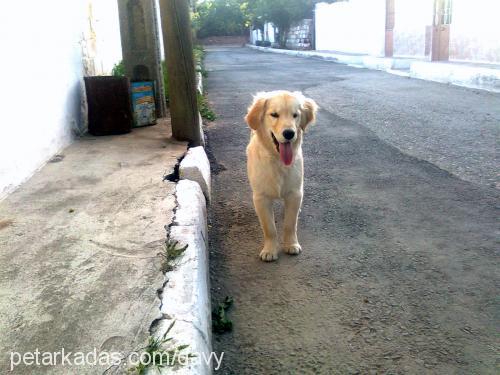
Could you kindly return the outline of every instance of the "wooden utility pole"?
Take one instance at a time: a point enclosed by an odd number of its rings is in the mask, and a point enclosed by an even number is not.
[[[385,57],[393,57],[394,47],[394,37],[395,15],[395,0],[386,0],[386,12],[385,35]]]
[[[160,7],[161,21],[165,51],[169,85],[170,112],[173,136],[179,140],[187,141],[194,146],[203,145],[203,140],[197,102],[196,79],[193,55],[192,34],[188,0],[160,0]]]
[[[450,21],[451,14],[449,14],[451,7],[450,0],[434,0],[434,18],[431,37],[431,61],[445,61],[449,60]]]

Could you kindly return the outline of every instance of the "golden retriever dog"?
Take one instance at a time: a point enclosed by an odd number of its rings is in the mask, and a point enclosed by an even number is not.
[[[315,121],[318,105],[311,99],[305,98],[300,92],[274,91],[258,93],[255,97],[252,104],[249,108],[245,120],[252,130],[250,141],[247,147],[247,168],[249,181],[252,189],[254,206],[261,225],[264,237],[264,245],[259,257],[264,261],[273,261],[277,259],[279,246],[275,224],[273,208],[273,201],[277,199],[284,199],[284,226],[283,251],[289,254],[299,254],[302,250],[297,238],[297,221],[303,195],[303,173],[302,138],[307,126]]]

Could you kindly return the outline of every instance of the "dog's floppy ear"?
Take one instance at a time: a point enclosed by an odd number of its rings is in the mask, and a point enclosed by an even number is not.
[[[312,123],[316,120],[316,114],[319,107],[318,106],[315,102],[315,101],[309,98],[304,98],[301,108],[302,115],[301,119],[301,123],[300,125],[303,130],[305,130],[308,125]]]
[[[265,109],[266,100],[263,96],[256,95],[252,104],[248,109],[247,115],[245,116],[245,120],[250,127],[255,131],[260,126]]]

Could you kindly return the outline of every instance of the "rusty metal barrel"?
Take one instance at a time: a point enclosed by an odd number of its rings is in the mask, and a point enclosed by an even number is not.
[[[98,136],[103,135],[123,134],[130,132],[133,125],[133,121],[132,108],[130,96],[130,83],[128,77],[108,76],[92,76],[84,78],[88,105],[88,130],[90,134]]]

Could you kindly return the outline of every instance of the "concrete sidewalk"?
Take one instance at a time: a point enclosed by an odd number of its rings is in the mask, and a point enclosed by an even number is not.
[[[482,64],[455,62],[431,62],[423,59],[394,57],[395,58],[377,57],[364,54],[349,54],[333,51],[307,51],[287,50],[256,46],[247,44],[249,48],[267,52],[280,53],[295,56],[320,58],[326,60],[361,68],[365,68],[385,71],[392,74],[449,84],[465,87],[486,90],[494,92],[500,92],[500,66],[491,64]]]
[[[157,255],[163,249],[166,238],[165,225],[171,224],[176,204],[175,195],[176,183],[163,180],[164,175],[172,172],[179,158],[185,153],[187,145],[172,139],[169,123],[164,119],[158,125],[134,130],[131,134],[103,137],[83,137],[56,156],[26,183],[0,203],[0,333],[0,369],[3,374],[10,368],[9,352],[60,352],[63,347],[66,352],[90,352],[94,350],[126,353],[139,348],[148,337],[151,325],[160,315],[160,301],[155,290],[164,284],[164,275],[160,270],[161,258]],[[30,367],[21,365],[15,368],[14,373],[28,373],[93,374],[100,373],[107,367],[65,366]]]

